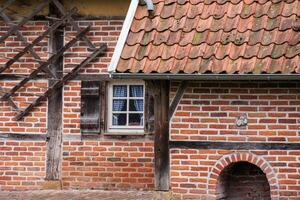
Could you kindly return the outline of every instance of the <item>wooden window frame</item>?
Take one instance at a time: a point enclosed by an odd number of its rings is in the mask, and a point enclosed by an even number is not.
[[[107,113],[107,119],[106,123],[107,127],[106,132],[103,134],[108,135],[144,135],[145,133],[144,128],[145,130],[145,109],[146,105],[145,96],[146,86],[144,81],[142,80],[111,80],[107,85]],[[112,123],[112,116],[113,112],[112,110],[113,90],[113,86],[115,85],[128,85],[126,86],[135,85],[143,85],[143,99],[144,103],[143,118],[143,126],[113,126]],[[130,99],[127,94],[127,100],[129,100]],[[129,111],[125,112],[128,113],[128,112]]]

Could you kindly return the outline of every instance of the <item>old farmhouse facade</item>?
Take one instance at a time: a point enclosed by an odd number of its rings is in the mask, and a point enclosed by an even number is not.
[[[77,0],[9,1],[1,1],[0,16],[0,190],[84,189],[135,190],[157,190],[158,198],[187,199],[290,199],[300,199],[300,0],[137,0],[89,1]]]

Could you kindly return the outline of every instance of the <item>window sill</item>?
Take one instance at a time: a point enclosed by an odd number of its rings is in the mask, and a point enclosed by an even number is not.
[[[144,132],[138,132],[130,131],[126,132],[118,131],[114,131],[112,132],[107,132],[102,134],[105,136],[119,136],[117,135],[124,136],[128,136],[126,135],[131,136],[143,136],[147,134]]]

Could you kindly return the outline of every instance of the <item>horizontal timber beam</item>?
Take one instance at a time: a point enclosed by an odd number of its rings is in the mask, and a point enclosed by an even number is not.
[[[88,135],[76,134],[63,134],[62,139],[64,141],[91,141],[89,140],[96,141],[134,141],[138,142],[143,141],[152,141],[154,140],[153,135],[144,135],[134,136],[126,135],[128,136],[116,135],[104,135],[92,134]],[[0,141],[12,141],[10,140],[17,141],[46,141],[48,136],[47,136],[46,132],[45,134],[39,133],[18,133],[7,132],[3,133],[0,133]]]
[[[109,76],[109,74],[78,74],[72,79],[75,80],[92,81],[108,81],[112,79]],[[20,80],[29,75],[27,74],[0,74],[0,80],[9,80],[13,81],[16,80]],[[34,80],[48,80],[49,78],[43,75],[37,75]]]
[[[215,149],[234,150],[300,150],[300,143],[284,143],[262,142],[221,142],[201,141],[171,141],[169,142],[170,148],[191,149]]]
[[[3,140],[10,140],[27,141],[45,141],[46,139],[46,134],[34,133],[0,133],[0,141]]]

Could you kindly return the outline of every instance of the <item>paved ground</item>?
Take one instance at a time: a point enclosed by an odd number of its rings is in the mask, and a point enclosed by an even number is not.
[[[29,191],[7,192],[0,192],[0,200],[152,200],[152,192],[138,191],[96,191],[98,190],[93,191],[81,190],[83,191],[67,190],[62,191],[52,190],[45,190],[41,191]]]

